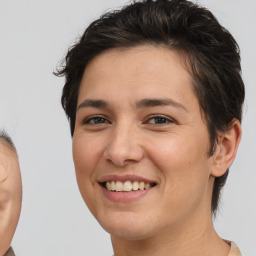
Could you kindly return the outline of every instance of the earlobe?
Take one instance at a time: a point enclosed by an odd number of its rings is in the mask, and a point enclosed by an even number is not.
[[[230,127],[227,131],[220,134],[219,136],[218,143],[214,156],[214,162],[213,167],[211,170],[211,175],[215,177],[219,177],[223,175],[231,165],[236,155],[239,143],[240,143],[242,131],[241,130],[241,125],[238,119],[233,119],[232,123]]]

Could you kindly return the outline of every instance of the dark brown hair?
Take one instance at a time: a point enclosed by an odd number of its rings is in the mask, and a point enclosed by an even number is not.
[[[238,45],[230,33],[223,27],[219,23],[210,11],[189,1],[183,0],[142,0],[130,4],[119,10],[107,13],[90,24],[78,42],[69,49],[62,66],[55,74],[60,76],[64,75],[66,79],[62,96],[62,105],[70,121],[71,135],[73,135],[75,124],[78,93],[84,70],[89,62],[96,56],[108,50],[115,48],[129,48],[146,44],[159,45],[178,52],[183,56],[194,80],[194,90],[205,118],[209,133],[211,145],[209,152],[209,157],[213,155],[219,131],[226,131],[235,119],[241,121],[242,109],[244,98],[244,86],[241,76],[240,55]],[[221,190],[225,183],[228,173],[228,169],[224,175],[215,179],[212,200],[212,212],[215,213],[217,209]]]
[[[5,142],[15,153],[16,151],[16,149],[14,144],[11,138],[7,133],[5,130],[0,130],[0,143],[1,143]]]

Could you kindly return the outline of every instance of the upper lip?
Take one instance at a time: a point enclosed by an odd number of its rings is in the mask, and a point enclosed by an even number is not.
[[[120,182],[131,181],[131,182],[135,181],[147,183],[154,183],[156,184],[157,182],[153,180],[139,176],[130,174],[126,175],[121,175],[111,174],[113,175],[108,175],[101,177],[98,181],[99,183],[103,183],[109,181],[122,181]]]

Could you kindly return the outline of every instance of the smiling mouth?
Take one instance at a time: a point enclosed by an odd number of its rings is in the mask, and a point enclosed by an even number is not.
[[[153,187],[157,185],[156,183],[146,183],[142,181],[132,181],[134,182],[128,181],[123,182],[121,181],[109,181],[101,183],[100,184],[109,191],[116,192],[129,192],[141,190],[146,190]]]

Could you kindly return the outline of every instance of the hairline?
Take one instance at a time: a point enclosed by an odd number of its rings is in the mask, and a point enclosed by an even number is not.
[[[17,152],[14,144],[11,138],[5,130],[0,130],[0,143],[3,144],[8,145],[11,150],[17,154]]]

